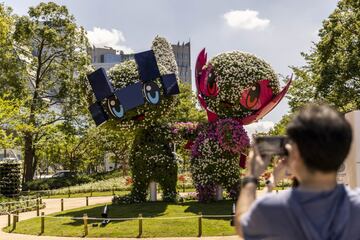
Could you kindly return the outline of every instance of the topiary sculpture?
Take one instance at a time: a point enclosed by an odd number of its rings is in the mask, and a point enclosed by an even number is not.
[[[214,57],[207,63],[207,55],[204,48],[198,56],[195,72],[195,77],[198,99],[201,105],[207,112],[209,123],[203,128],[192,146],[191,161],[191,171],[200,202],[207,201],[221,198],[223,186],[232,198],[237,197],[240,181],[240,166],[244,167],[245,154],[250,143],[249,138],[242,125],[249,124],[260,119],[273,109],[286,93],[289,86],[290,81],[281,92],[279,88],[279,80],[269,64],[253,55],[237,51],[222,53]]]
[[[164,38],[160,37],[156,37],[152,44],[152,50],[145,53],[135,54],[135,60],[126,61],[115,66],[109,70],[109,75],[112,81],[112,85],[116,89],[113,95],[109,95],[104,103],[99,103],[104,109],[99,110],[114,119],[107,123],[109,128],[130,129],[135,132],[135,137],[133,147],[130,156],[130,164],[133,184],[131,194],[117,200],[124,202],[141,202],[146,201],[148,188],[151,181],[158,182],[163,190],[163,201],[172,201],[176,199],[177,165],[175,157],[170,146],[171,138],[171,131],[170,127],[167,123],[167,118],[174,108],[177,103],[175,95],[179,93],[176,61],[170,43]],[[99,111],[92,110],[93,116],[96,122],[97,116]],[[90,83],[93,76],[89,76]],[[97,123],[102,123],[99,119]]]

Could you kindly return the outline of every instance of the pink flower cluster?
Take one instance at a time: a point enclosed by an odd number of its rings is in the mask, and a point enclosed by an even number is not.
[[[201,132],[198,136],[193,143],[191,147],[191,154],[193,158],[195,158],[201,156],[201,152],[199,150],[199,146],[203,143],[207,136],[206,132]]]
[[[216,135],[217,133],[219,143],[224,150],[234,153],[241,153],[244,149],[245,148],[249,146],[250,142],[250,140],[243,126],[238,121],[231,119],[221,119],[217,122],[216,131]]]
[[[210,139],[214,141],[217,141],[223,150],[236,154],[240,153],[246,148],[250,146],[250,140],[243,126],[238,121],[231,119],[221,119],[213,123],[209,123],[208,127],[202,130],[197,137],[194,142],[191,149],[192,153],[192,157],[197,157],[201,155],[201,152],[199,152],[199,148],[206,139]]]

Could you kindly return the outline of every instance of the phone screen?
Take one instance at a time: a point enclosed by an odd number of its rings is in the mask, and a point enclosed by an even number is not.
[[[287,137],[283,136],[269,136],[265,137],[257,137],[255,140],[256,145],[258,150],[260,154],[261,155],[266,156],[264,155],[271,156],[275,155],[282,156],[286,156],[287,154],[287,150],[285,149],[285,145],[287,141]]]

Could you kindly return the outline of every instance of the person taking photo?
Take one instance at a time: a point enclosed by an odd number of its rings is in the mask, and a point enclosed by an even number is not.
[[[343,163],[349,151],[352,139],[352,132],[350,124],[346,121],[343,115],[326,105],[308,105],[299,111],[287,127],[287,133],[288,141],[285,147],[287,151],[287,157],[274,169],[278,172],[285,172],[280,169],[288,168],[298,181],[298,186],[278,193],[269,193],[256,200],[257,179],[269,164],[271,156],[262,156],[255,143],[253,150],[249,153],[246,176],[243,181],[242,188],[237,202],[235,220],[237,233],[243,238],[251,240],[263,239],[290,240],[353,240],[360,239],[360,228],[358,222],[360,218],[360,190],[351,190],[336,181],[337,171]],[[274,182],[278,181],[278,176],[284,174],[274,174]]]

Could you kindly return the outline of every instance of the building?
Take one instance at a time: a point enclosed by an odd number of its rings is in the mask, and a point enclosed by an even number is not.
[[[110,47],[106,47],[100,48],[94,47],[92,48],[91,48],[89,52],[90,52],[92,64],[95,69],[102,67],[107,70],[111,68],[116,64],[123,62],[127,60],[133,59],[134,54],[126,54],[122,51],[119,51],[114,49]]]
[[[181,43],[183,44],[177,43],[176,45],[172,45],[179,71],[179,76],[182,81],[191,84],[191,55],[190,42],[186,42],[188,43]]]
[[[134,54],[126,54],[122,51],[116,50],[110,47],[96,48],[98,47],[92,47],[89,52],[92,60],[92,64],[95,69],[102,67],[107,70],[113,67],[114,65],[125,61],[134,59]],[[178,43],[172,45],[179,71],[179,76],[181,81],[191,84],[191,55],[190,42],[182,43],[182,44]]]

